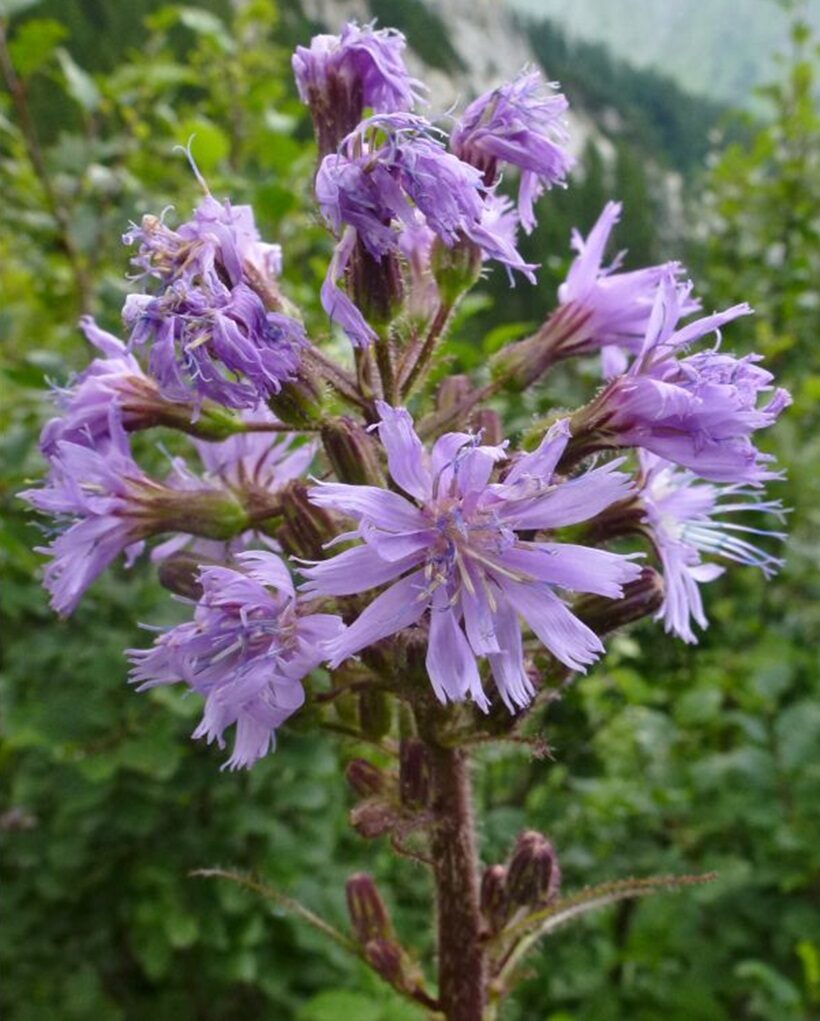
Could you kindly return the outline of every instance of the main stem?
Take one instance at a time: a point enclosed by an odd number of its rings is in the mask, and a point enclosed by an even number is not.
[[[439,999],[447,1021],[481,1021],[485,1004],[486,990],[485,960],[481,937],[478,866],[472,808],[472,796],[467,753],[462,749],[428,745],[432,778],[432,810],[434,817],[432,832],[432,852],[437,904]]]

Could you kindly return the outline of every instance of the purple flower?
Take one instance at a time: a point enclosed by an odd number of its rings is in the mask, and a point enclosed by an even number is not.
[[[361,26],[348,22],[338,36],[318,35],[312,38],[310,48],[298,46],[291,61],[300,98],[311,110],[321,155],[335,151],[340,141],[356,127],[368,107],[375,113],[390,113],[410,110],[422,96],[422,84],[410,77],[404,62],[405,38],[400,32],[390,29],[377,30],[371,25]]]
[[[524,262],[510,238],[508,228],[494,229],[493,215],[498,211],[487,201],[491,193],[483,183],[481,173],[447,151],[426,119],[410,114],[372,116],[345,140],[339,152],[325,156],[316,177],[316,196],[325,219],[340,239],[322,291],[323,306],[330,317],[339,323],[357,347],[368,342],[372,332],[349,298],[341,295],[335,283],[343,276],[357,239],[376,262],[393,253],[401,252],[401,232],[427,227],[446,247],[472,242],[484,255],[522,273],[534,282],[534,267]]]
[[[306,339],[302,325],[286,315],[268,310],[262,295],[276,299],[273,280],[282,265],[279,246],[261,244],[250,207],[219,203],[207,194],[191,219],[174,232],[156,217],[145,217],[140,228],[135,227],[123,237],[127,244],[140,243],[134,263],[142,270],[141,277],[158,287],[157,293],[129,296],[123,311],[124,322],[131,330],[131,345],[150,343],[149,368],[166,400],[200,403],[206,397],[232,408],[251,408],[279,391],[283,383],[295,378]]]
[[[69,440],[76,444],[99,447],[108,435],[111,404],[116,403],[121,407],[123,424],[127,428],[137,428],[154,421],[162,402],[157,386],[144,372],[119,339],[98,327],[92,317],[86,316],[79,321],[87,340],[105,356],[95,358],[87,368],[73,380],[68,388],[55,390],[56,398],[61,415],[50,420],[43,428],[40,439],[41,451],[47,456],[54,454],[59,440]]]
[[[534,453],[517,456],[502,482],[490,483],[494,466],[507,457],[503,446],[484,446],[469,433],[448,433],[437,440],[430,455],[424,450],[408,413],[379,402],[380,436],[394,483],[407,495],[366,485],[322,484],[310,491],[313,502],[354,518],[362,544],[305,569],[307,594],[347,596],[389,583],[348,630],[327,645],[331,668],[370,645],[420,621],[427,614],[429,621],[427,670],[437,697],[442,701],[471,698],[484,710],[488,706],[475,657],[487,657],[500,697],[510,709],[527,705],[535,691],[524,667],[519,614],[558,660],[580,671],[602,652],[601,641],[568,608],[553,588],[596,593],[617,599],[624,583],[640,574],[628,557],[580,546],[532,539],[524,535],[586,520],[629,493],[630,478],[614,469],[622,462],[612,462],[569,481],[553,482],[554,468],[568,441],[567,421],[557,422]]]
[[[518,199],[518,213],[524,229],[529,233],[535,226],[533,203],[546,187],[563,182],[574,161],[563,147],[569,142],[565,119],[568,103],[563,94],[553,91],[557,86],[545,83],[538,71],[522,71],[514,80],[484,94],[468,106],[451,136],[451,145],[457,156],[481,170],[486,184],[491,185],[497,180],[499,164],[509,164],[522,170]]]
[[[202,592],[191,621],[174,627],[157,638],[152,649],[128,651],[134,665],[131,678],[143,690],[163,684],[183,683],[206,699],[203,718],[193,735],[224,747],[224,730],[236,724],[233,753],[225,765],[231,769],[248,767],[275,747],[275,730],[305,702],[301,680],[322,661],[324,644],[340,635],[344,627],[338,616],[309,613],[297,602],[290,574],[282,561],[272,553],[259,551],[239,554],[237,569],[222,567],[203,568],[199,576]]]
[[[762,500],[758,491],[738,484],[719,486],[699,481],[695,475],[647,452],[640,451],[641,476],[638,495],[645,512],[648,531],[663,566],[665,594],[657,619],[663,619],[666,630],[691,643],[697,641],[692,629],[693,620],[703,629],[707,626],[699,586],[718,577],[725,569],[720,565],[703,560],[703,556],[717,556],[726,560],[758,567],[768,579],[782,566],[783,561],[771,556],[743,537],[745,533],[783,539],[785,534],[755,528],[721,520],[722,515],[752,511],[772,513],[782,520],[783,512],[781,502]]]
[[[772,425],[791,399],[786,389],[771,387],[772,374],[758,366],[761,356],[751,355],[739,358],[713,349],[679,358],[681,349],[752,310],[745,303],[678,327],[678,320],[688,301],[688,289],[681,289],[670,274],[661,282],[641,352],[624,375],[617,376],[576,419],[581,428],[590,425],[608,445],[640,447],[682,466],[711,481],[755,484],[778,476],[764,466],[773,459],[757,450],[750,438],[755,431]],[[767,402],[758,406],[760,394],[772,393]]]
[[[66,439],[56,439],[48,456],[50,471],[43,488],[27,490],[19,495],[36,509],[55,518],[61,530],[49,547],[37,549],[51,558],[45,569],[44,582],[52,597],[51,606],[64,617],[72,613],[89,584],[123,552],[129,566],[142,550],[146,538],[161,531],[185,527],[197,534],[216,537],[240,531],[247,514],[229,493],[201,486],[196,492],[181,493],[149,478],[133,460],[118,405],[112,402],[104,441],[98,448]]]
[[[684,272],[681,263],[671,262],[628,272],[617,272],[623,252],[607,267],[603,267],[603,257],[612,229],[620,219],[622,204],[609,201],[586,239],[575,229],[572,235],[572,247],[577,254],[558,292],[560,307],[550,322],[550,338],[561,358],[601,349],[604,377],[609,378],[626,370],[628,353],[635,354],[641,349],[659,285],[666,278],[677,278]],[[699,309],[699,303],[690,299],[689,292],[681,288],[681,316],[687,315]]]

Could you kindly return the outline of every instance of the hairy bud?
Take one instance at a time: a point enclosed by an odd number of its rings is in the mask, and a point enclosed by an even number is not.
[[[481,442],[486,445],[500,445],[503,441],[503,429],[500,416],[497,412],[491,409],[480,409],[474,415],[472,421],[473,428],[481,434]]]
[[[395,811],[385,802],[378,800],[367,800],[358,805],[351,811],[349,816],[351,825],[359,835],[366,839],[374,839],[392,830],[399,821]]]
[[[447,412],[460,405],[471,393],[474,389],[470,380],[466,375],[459,374],[445,377],[439,386],[436,395],[436,407],[438,412]]]
[[[624,593],[620,599],[614,600],[596,596],[586,596],[575,604],[574,611],[587,625],[599,634],[605,634],[658,611],[664,599],[664,583],[662,578],[653,568],[644,568],[637,579],[624,585]]]
[[[281,508],[284,521],[277,533],[277,537],[288,554],[310,560],[321,560],[325,555],[324,544],[332,539],[338,531],[330,514],[310,501],[308,497],[309,487],[302,481],[297,479],[288,483],[281,491]]]
[[[464,293],[474,285],[480,275],[482,264],[482,250],[477,244],[464,237],[450,248],[437,237],[433,244],[431,255],[431,267],[443,304],[452,307]]]
[[[360,727],[364,735],[372,740],[377,741],[386,735],[390,730],[392,723],[392,705],[385,692],[373,688],[360,693],[358,706]]]
[[[322,421],[323,415],[322,391],[318,382],[310,378],[305,374],[300,373],[296,378],[282,384],[280,391],[268,400],[269,406],[281,422],[298,429],[315,426]]]
[[[387,909],[371,876],[365,873],[358,873],[349,877],[346,883],[346,897],[351,926],[358,941],[363,946],[374,940],[390,940],[393,932]]]
[[[507,870],[500,863],[486,868],[482,876],[480,891],[480,907],[491,933],[497,933],[503,928],[509,913],[509,903],[507,894],[506,883]]]
[[[321,436],[328,459],[338,478],[348,484],[369,485],[384,487],[385,482],[374,442],[364,427],[353,419],[345,416],[327,421],[322,427]]]
[[[401,739],[399,757],[399,784],[400,798],[403,805],[409,808],[423,808],[429,803],[430,793],[430,769],[427,751],[422,741],[413,737]]]
[[[405,986],[405,964],[404,955],[401,948],[395,941],[384,939],[371,939],[364,948],[365,956],[368,962],[378,974],[393,986],[400,987]]]
[[[556,853],[551,843],[541,834],[535,831],[526,831],[519,835],[508,866],[506,886],[510,904],[517,906],[539,906],[547,903],[556,896],[559,889],[561,876]]]
[[[162,586],[172,593],[191,599],[198,600],[202,594],[202,588],[199,578],[200,567],[209,566],[219,566],[220,562],[212,558],[189,552],[179,552],[171,555],[161,562],[158,569],[158,577]]]
[[[364,799],[384,793],[386,786],[386,779],[381,769],[364,759],[358,758],[350,761],[347,765],[345,771],[346,780],[354,792]]]

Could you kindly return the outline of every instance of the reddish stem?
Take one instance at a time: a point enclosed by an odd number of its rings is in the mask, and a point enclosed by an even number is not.
[[[439,1000],[447,1021],[481,1021],[486,1000],[486,969],[481,934],[481,917],[479,907],[479,882],[467,751],[430,744],[429,749],[433,793],[431,845],[437,901]]]

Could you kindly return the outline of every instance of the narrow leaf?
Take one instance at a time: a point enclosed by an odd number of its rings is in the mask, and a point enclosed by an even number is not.
[[[359,947],[355,942],[298,901],[279,892],[251,875],[216,868],[195,870],[190,873],[193,877],[226,879],[256,893],[297,917],[357,958],[362,959]]]
[[[498,976],[498,987],[504,988],[504,980],[509,977],[519,962],[538,940],[549,935],[560,927],[588,913],[628,899],[641,897],[703,884],[715,880],[717,873],[712,872],[699,875],[663,876],[615,881],[586,888],[575,894],[559,899],[547,907],[532,913],[499,933],[493,940],[493,944],[504,944],[512,937],[519,937],[503,960]]]

